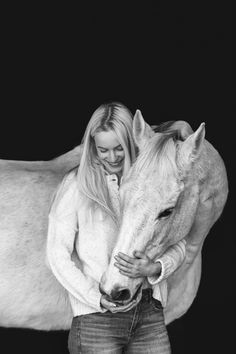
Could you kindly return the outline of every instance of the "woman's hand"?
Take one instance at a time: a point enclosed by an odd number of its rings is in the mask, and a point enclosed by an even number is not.
[[[114,264],[119,270],[121,274],[131,278],[135,278],[151,276],[158,275],[161,273],[161,263],[152,261],[149,257],[142,252],[135,251],[134,254],[134,258],[120,252],[119,254],[114,257],[116,261]]]
[[[134,300],[130,302],[126,305],[119,305],[107,300],[106,295],[102,295],[101,298],[100,302],[101,306],[102,307],[108,310],[113,313],[120,312],[124,312],[128,311],[137,305],[137,301],[135,300]]]
[[[100,301],[101,307],[102,307],[112,312],[114,311],[112,311],[116,306],[116,304],[112,302],[107,300],[106,295],[102,295]]]

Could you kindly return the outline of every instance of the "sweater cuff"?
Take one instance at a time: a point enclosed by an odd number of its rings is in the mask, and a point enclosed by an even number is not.
[[[162,278],[167,278],[170,273],[171,275],[171,271],[173,267],[173,263],[170,257],[166,257],[164,256],[160,258],[162,259],[158,259],[154,262],[160,262],[161,264],[161,274],[157,276],[154,276],[148,277],[148,280],[151,285],[155,285],[159,283],[164,279]]]

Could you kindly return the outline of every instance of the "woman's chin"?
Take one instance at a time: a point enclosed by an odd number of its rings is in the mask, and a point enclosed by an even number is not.
[[[110,174],[117,174],[117,175],[122,173],[122,169],[107,169],[107,172]]]
[[[123,165],[115,166],[114,167],[109,165],[106,165],[105,167],[108,173],[113,174],[118,174],[122,173],[123,167]]]

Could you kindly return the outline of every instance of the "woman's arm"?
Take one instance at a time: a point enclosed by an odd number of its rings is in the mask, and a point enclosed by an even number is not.
[[[58,220],[54,217],[50,215],[49,220],[48,236],[47,247],[47,255],[49,264],[54,275],[66,290],[82,303],[89,305],[100,311],[101,311],[100,303],[101,295],[99,291],[99,284],[91,278],[84,275],[80,269],[74,263],[71,258],[74,247],[74,242],[76,233],[76,229],[73,228],[72,218],[67,216],[67,220]]]
[[[165,279],[177,269],[182,263],[185,257],[185,247],[186,241],[181,239],[176,245],[170,246],[162,256],[158,258],[153,261],[146,255],[142,252],[135,252],[134,254],[135,258],[130,257],[122,253],[120,253],[115,257],[116,261],[115,265],[119,270],[122,274],[132,278],[143,277],[147,277],[149,282],[153,285],[160,282],[161,280]]]
[[[148,280],[151,285],[154,285],[167,278],[182,264],[185,258],[186,250],[186,241],[183,239],[176,244],[169,247],[163,255],[155,260],[155,263],[159,263],[161,266],[160,274],[155,274],[151,276],[148,276]]]
[[[77,201],[76,196],[76,183],[71,176],[67,176],[64,180],[56,196],[52,210],[49,216],[49,221],[47,243],[47,256],[48,262],[53,273],[57,279],[68,292],[81,302],[91,306],[97,310],[102,311],[100,304],[101,295],[99,291],[99,283],[89,277],[84,275],[82,271],[76,266],[71,257],[74,249],[74,245],[77,229],[77,218],[76,205]]]

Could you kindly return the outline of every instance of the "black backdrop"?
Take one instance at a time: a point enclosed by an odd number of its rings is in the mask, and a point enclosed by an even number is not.
[[[86,6],[79,5],[75,8],[69,5],[23,7],[22,3],[5,10],[2,49],[1,83],[2,87],[0,157],[4,159],[27,160],[48,160],[69,150],[80,143],[86,125],[93,111],[103,102],[116,99],[127,105],[133,113],[137,108],[141,110],[145,119],[151,124],[157,124],[164,121],[182,119],[188,121],[195,131],[201,122],[206,122],[206,137],[218,150],[225,161],[230,183],[230,195],[222,217],[217,222],[206,239],[203,251],[203,273],[198,295],[188,313],[168,327],[174,354],[181,353],[232,353],[233,329],[231,322],[234,316],[233,285],[233,233],[232,210],[233,152],[231,60],[231,8],[225,3],[198,2],[194,5],[166,2],[162,4],[155,1],[123,3],[115,1],[94,3],[87,1]],[[1,353],[8,354],[17,352],[32,353],[38,352],[67,354],[67,332],[52,332],[48,333],[30,330],[0,328]]]

